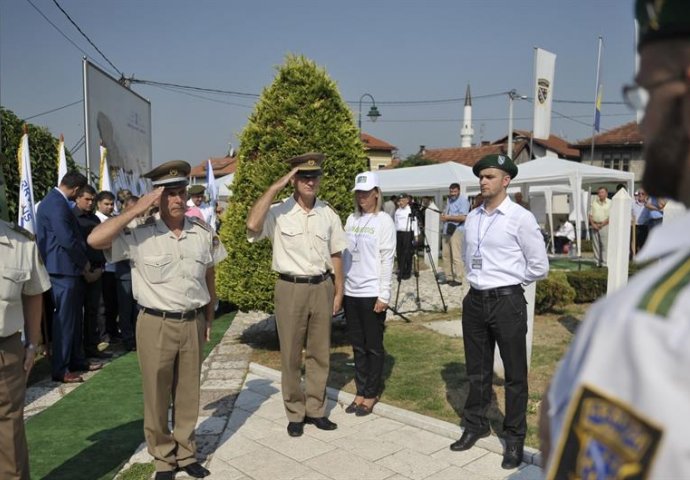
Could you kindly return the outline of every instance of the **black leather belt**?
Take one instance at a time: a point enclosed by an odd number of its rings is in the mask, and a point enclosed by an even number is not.
[[[177,320],[194,320],[197,316],[203,309],[201,308],[184,312],[172,312],[162,311],[155,309],[147,308],[145,307],[141,309],[144,313],[155,316],[159,317]]]
[[[298,276],[287,274],[279,273],[279,278],[282,280],[293,283],[310,284],[318,284],[324,281],[330,277],[330,272],[325,273],[320,275],[310,276]]]
[[[469,291],[470,294],[480,296],[484,298],[488,298],[511,295],[516,294],[523,294],[525,289],[520,285],[511,285],[513,286],[499,287],[491,289],[481,290],[471,287]]]

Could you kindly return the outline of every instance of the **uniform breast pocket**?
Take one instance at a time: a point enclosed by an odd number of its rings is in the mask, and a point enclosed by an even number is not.
[[[29,270],[5,267],[2,272],[2,284],[0,287],[0,298],[7,301],[10,301],[19,299],[23,288],[23,284],[29,280],[30,276]]]
[[[212,261],[211,255],[207,254],[199,257],[195,257],[192,266],[193,271],[192,274],[195,278],[199,278],[203,277],[206,273],[208,266]]]
[[[162,255],[144,257],[142,261],[145,276],[150,283],[155,284],[163,283],[172,279],[174,274],[174,265],[172,261],[173,259],[171,254],[166,254]]]
[[[305,237],[302,230],[299,225],[293,225],[289,224],[287,225],[281,226],[281,238],[284,243],[289,247],[302,248],[307,248],[307,245],[304,244],[304,239]]]

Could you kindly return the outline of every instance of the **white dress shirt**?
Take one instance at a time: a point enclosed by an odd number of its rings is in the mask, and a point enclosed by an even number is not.
[[[416,237],[418,233],[417,219],[412,215],[412,211],[409,205],[407,207],[401,208],[396,209],[395,214],[394,220],[396,231],[413,231]]]
[[[505,199],[492,213],[487,213],[483,205],[473,210],[468,214],[465,224],[465,241],[463,245],[463,257],[468,280],[472,288],[482,290],[520,284],[527,284],[543,278],[548,274],[549,264],[543,236],[532,213],[512,201],[507,195]],[[477,263],[481,263],[481,268],[477,268]]]

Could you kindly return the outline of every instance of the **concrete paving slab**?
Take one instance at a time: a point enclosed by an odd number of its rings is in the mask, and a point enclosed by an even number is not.
[[[444,461],[456,466],[461,467],[487,454],[487,450],[480,448],[473,448],[469,450],[458,452],[451,451],[449,447],[436,452],[431,455],[433,458]]]
[[[325,453],[335,449],[336,447],[311,436],[305,435],[299,438],[289,437],[285,431],[283,434],[267,436],[257,440],[257,443],[261,444],[297,461],[302,462],[308,459]]]
[[[476,460],[469,463],[464,466],[463,469],[473,473],[496,478],[506,478],[520,470],[518,469],[508,470],[502,469],[501,464],[503,456],[496,453],[491,452],[486,455],[480,457]],[[524,468],[525,464],[523,463],[520,468]]]
[[[404,449],[377,461],[376,464],[387,468],[415,480],[421,480],[425,478],[449,467],[450,464],[438,459],[422,454],[417,451]]]
[[[311,469],[301,463],[283,455],[269,448],[261,446],[259,449],[251,453],[230,459],[227,463],[251,478],[255,480],[274,480],[278,479],[285,480],[301,479],[311,473]]]
[[[406,448],[410,450],[429,455],[440,450],[448,448],[449,443],[447,438],[433,433],[428,432],[412,426],[404,426],[402,428],[386,434],[381,437],[384,440],[390,441]]]
[[[342,450],[336,449],[325,454],[309,459],[304,463],[309,467],[335,480],[359,480],[363,479],[372,480],[382,480],[392,476],[395,472],[387,468],[378,465],[354,454]]]
[[[350,435],[333,440],[331,444],[340,449],[344,450],[373,462],[374,462],[399,451],[404,448],[400,445],[374,437],[362,435],[359,431],[354,430]]]

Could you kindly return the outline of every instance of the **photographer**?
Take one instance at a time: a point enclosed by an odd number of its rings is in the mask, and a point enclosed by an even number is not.
[[[444,223],[442,239],[442,252],[443,264],[439,273],[439,283],[446,283],[450,286],[458,286],[462,284],[464,280],[464,266],[461,253],[461,245],[464,241],[464,223],[470,208],[469,202],[466,196],[460,196],[460,185],[457,183],[452,183],[449,187],[449,193],[446,206],[440,218]],[[450,275],[446,275],[445,269],[449,270]]]
[[[411,196],[407,194],[402,193],[398,201],[398,207],[396,211],[394,220],[397,233],[397,246],[398,278],[405,280],[410,278],[412,269],[413,245],[418,233],[418,226],[417,219],[410,204]]]

